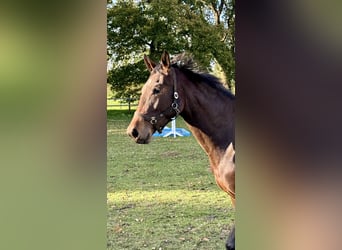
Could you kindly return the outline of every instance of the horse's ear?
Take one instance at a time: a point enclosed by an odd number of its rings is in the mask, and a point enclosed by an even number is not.
[[[161,63],[164,70],[168,70],[169,69],[171,64],[170,61],[170,57],[167,51],[164,51],[161,58]]]
[[[156,63],[152,61],[149,57],[144,54],[144,62],[148,70],[151,72],[156,65]]]

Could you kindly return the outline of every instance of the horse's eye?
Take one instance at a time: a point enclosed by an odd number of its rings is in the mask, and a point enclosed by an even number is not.
[[[153,89],[153,94],[155,95],[159,93],[160,93],[160,89],[156,88]]]

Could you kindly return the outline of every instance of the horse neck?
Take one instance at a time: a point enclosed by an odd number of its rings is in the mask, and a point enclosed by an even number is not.
[[[234,100],[220,91],[204,83],[197,84],[189,81],[184,75],[182,81],[182,96],[184,103],[184,107],[181,113],[189,128],[198,142],[208,155],[212,166],[217,166],[223,156],[226,149],[231,142],[234,144]]]

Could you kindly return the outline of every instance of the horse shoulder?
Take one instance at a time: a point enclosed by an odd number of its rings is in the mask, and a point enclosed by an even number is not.
[[[233,201],[234,204],[235,202],[235,165],[234,161],[235,151],[233,147],[232,143],[231,143],[226,150],[219,164],[218,169],[218,183],[221,188],[230,195]]]

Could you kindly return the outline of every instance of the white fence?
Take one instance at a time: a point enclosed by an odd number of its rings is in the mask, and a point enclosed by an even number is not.
[[[122,109],[126,109],[130,110],[138,105],[135,99],[132,100],[128,99],[121,99],[107,98],[107,103],[107,108]],[[108,103],[111,99],[113,101],[117,103]]]

